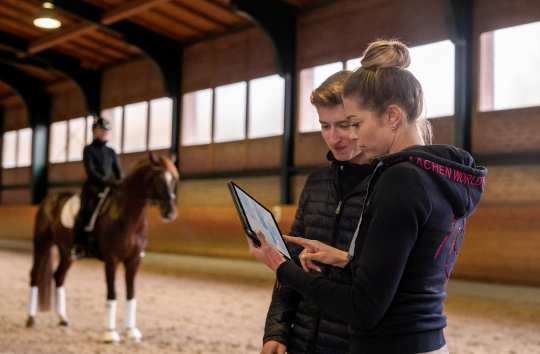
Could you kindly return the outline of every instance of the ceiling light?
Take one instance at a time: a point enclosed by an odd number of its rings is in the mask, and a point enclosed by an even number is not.
[[[56,16],[54,10],[54,6],[52,2],[44,1],[41,10],[37,17],[33,21],[33,23],[36,27],[44,29],[55,29],[60,28],[62,24],[60,20]]]

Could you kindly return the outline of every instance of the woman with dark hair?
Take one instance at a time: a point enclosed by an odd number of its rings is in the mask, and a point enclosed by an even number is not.
[[[447,322],[443,312],[446,284],[462,242],[465,222],[475,209],[482,193],[487,170],[477,166],[469,153],[453,146],[441,145],[424,146],[419,118],[422,111],[423,95],[420,83],[407,69],[410,59],[407,47],[399,41],[380,40],[371,44],[364,53],[361,68],[352,74],[345,84],[343,97],[346,115],[355,126],[359,147],[373,162],[374,168],[367,189],[367,193],[357,227],[348,251],[343,251],[316,241],[287,236],[288,241],[303,246],[306,258],[348,271],[352,278],[352,285],[340,284],[314,273],[305,272],[266,243],[262,234],[258,234],[263,246],[256,248],[250,244],[251,253],[277,273],[277,279],[281,284],[292,288],[318,305],[322,311],[346,320],[351,328],[351,353],[413,354],[420,353],[448,353],[443,332]]]

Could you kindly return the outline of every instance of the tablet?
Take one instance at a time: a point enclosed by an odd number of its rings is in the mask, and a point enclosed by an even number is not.
[[[266,241],[288,258],[291,258],[288,248],[282,237],[282,234],[276,221],[272,213],[265,207],[236,184],[229,181],[228,186],[245,231],[247,235],[258,248],[260,243],[256,236],[255,232],[260,231],[265,235]]]

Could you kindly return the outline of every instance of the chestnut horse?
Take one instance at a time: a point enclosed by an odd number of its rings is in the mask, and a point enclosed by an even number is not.
[[[140,341],[142,336],[136,325],[135,279],[143,251],[147,243],[147,222],[146,207],[149,202],[159,205],[161,217],[168,222],[176,218],[176,189],[179,176],[178,171],[170,159],[149,153],[149,158],[139,162],[134,169],[122,182],[119,187],[111,191],[103,204],[93,231],[93,237],[97,240],[99,257],[105,264],[107,291],[107,327],[103,338],[104,342],[119,342],[120,336],[116,329],[116,308],[115,275],[118,264],[123,263],[125,270],[126,292],[127,297],[125,323],[128,338],[135,341]],[[53,276],[56,288],[56,311],[60,318],[60,325],[68,326],[64,285],[66,274],[71,265],[71,250],[74,238],[73,229],[65,226],[61,221],[61,211],[65,204],[75,194],[69,193],[50,195],[41,202],[35,219],[33,263],[31,272],[30,293],[27,327],[33,327],[38,306],[38,298],[41,311],[49,310],[51,299],[51,285]],[[52,258],[51,253],[54,244],[58,247],[60,260],[56,271],[52,274]]]

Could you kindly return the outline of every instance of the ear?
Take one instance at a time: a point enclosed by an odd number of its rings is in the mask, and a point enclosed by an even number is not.
[[[150,151],[149,152],[149,158],[152,164],[156,165],[160,165],[160,161],[159,158],[154,152]]]
[[[403,110],[397,105],[395,104],[391,104],[387,107],[386,111],[385,118],[386,123],[394,130],[398,128],[403,122],[405,118]]]

